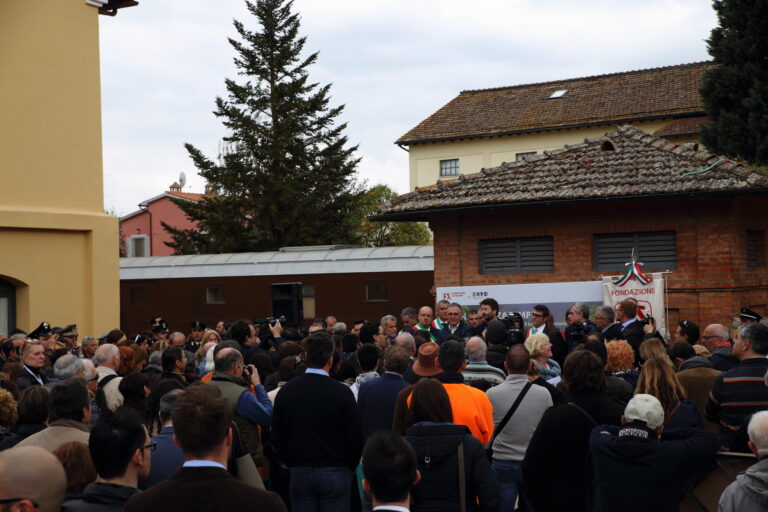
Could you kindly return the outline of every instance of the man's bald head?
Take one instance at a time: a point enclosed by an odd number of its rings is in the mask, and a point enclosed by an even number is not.
[[[509,374],[526,374],[529,370],[531,358],[529,352],[522,343],[512,345],[508,351],[506,356],[505,365]]]
[[[239,367],[243,365],[243,358],[241,353],[235,348],[224,348],[215,355],[214,362],[214,366],[215,370],[220,372],[236,374]]]
[[[96,366],[102,366],[116,370],[118,369],[120,356],[119,350],[117,346],[112,344],[105,344],[97,348],[93,358],[93,361]]]
[[[396,336],[395,340],[395,344],[405,349],[409,356],[416,356],[416,346],[414,337],[409,333],[405,332],[401,332]]]
[[[25,446],[11,448],[0,452],[0,499],[19,498],[33,501],[39,505],[36,512],[58,512],[64,499],[66,484],[66,478],[64,470],[59,460],[49,452],[42,448],[33,446]],[[30,503],[29,510],[34,510]]]
[[[699,344],[704,346],[711,351],[715,349],[718,343],[727,342],[730,337],[730,333],[727,327],[721,324],[709,324],[704,330],[699,340]]]

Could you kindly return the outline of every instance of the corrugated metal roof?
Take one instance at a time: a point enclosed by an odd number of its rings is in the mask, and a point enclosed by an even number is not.
[[[432,271],[434,267],[432,246],[402,246],[374,248],[348,248],[323,250],[195,255],[125,258],[120,259],[120,280],[212,277],[232,277],[243,276],[325,274],[379,272]]]

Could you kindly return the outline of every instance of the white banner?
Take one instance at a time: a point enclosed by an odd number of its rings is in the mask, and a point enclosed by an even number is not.
[[[611,277],[607,276],[602,278],[603,302],[607,305],[614,307],[616,303],[628,298],[637,299],[638,307],[637,319],[642,320],[651,316],[655,319],[657,331],[668,339],[666,327],[665,292],[665,281],[663,273],[652,273],[649,284],[642,284],[638,279],[632,279],[620,286],[613,283],[621,276]]]
[[[477,308],[482,300],[488,298],[493,298],[499,303],[501,312],[508,313],[517,312],[522,314],[528,328],[531,308],[535,305],[542,304],[548,307],[558,328],[565,329],[565,314],[572,304],[576,302],[588,303],[591,311],[590,318],[594,320],[594,309],[602,304],[603,295],[600,281],[582,281],[580,282],[567,282],[503,285],[483,285],[459,287],[439,287],[436,291],[437,300],[448,300],[462,305],[465,311],[471,307]]]

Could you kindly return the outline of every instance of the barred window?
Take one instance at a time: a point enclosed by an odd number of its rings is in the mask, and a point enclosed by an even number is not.
[[[388,301],[388,285],[387,281],[366,281],[365,285],[365,289],[366,301]]]
[[[515,238],[480,240],[480,273],[485,274],[512,273],[545,273],[554,271],[554,261],[553,238],[548,237]]]
[[[675,269],[677,265],[676,248],[676,233],[672,231],[661,231],[657,232],[645,232],[610,234],[594,234],[595,271],[606,271],[623,270],[625,263],[631,259],[633,252],[636,260],[645,264],[644,269],[649,270]]]
[[[459,159],[451,159],[447,160],[440,160],[440,176],[457,176],[459,173]]]

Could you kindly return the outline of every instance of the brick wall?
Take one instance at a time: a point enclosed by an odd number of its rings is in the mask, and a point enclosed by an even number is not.
[[[753,195],[698,198],[682,197],[674,200],[644,199],[577,204],[535,206],[484,212],[435,216],[429,222],[434,234],[435,256],[435,286],[459,286],[597,280],[607,273],[594,271],[593,234],[675,230],[677,242],[677,268],[667,275],[669,322],[687,318],[701,324],[717,322],[729,325],[741,306],[749,306],[762,314],[768,313],[768,270],[764,265],[759,268],[746,268],[746,229],[766,230],[768,226],[768,196]],[[479,274],[479,240],[485,239],[532,236],[553,236],[555,259],[553,273],[499,274]]]

